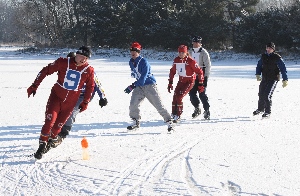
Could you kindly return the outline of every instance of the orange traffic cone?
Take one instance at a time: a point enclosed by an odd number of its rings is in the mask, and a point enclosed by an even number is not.
[[[88,144],[86,137],[83,137],[82,142],[81,140],[81,144],[83,151],[83,160],[89,160]]]

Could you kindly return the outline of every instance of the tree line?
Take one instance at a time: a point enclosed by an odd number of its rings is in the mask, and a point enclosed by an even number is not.
[[[230,48],[240,52],[257,53],[266,42],[274,41],[281,49],[299,51],[300,43],[300,2],[291,0],[289,4],[281,7],[267,6],[263,9],[259,9],[262,4],[259,0],[169,0],[132,0],[128,1],[122,0],[0,0],[0,44],[14,44],[33,45],[39,47],[77,47],[81,45],[87,45],[93,47],[112,47],[125,48],[129,46],[131,42],[137,41],[147,48],[168,49],[174,49],[181,44],[191,45],[191,36],[200,35],[203,39],[203,45],[208,49],[216,50]]]

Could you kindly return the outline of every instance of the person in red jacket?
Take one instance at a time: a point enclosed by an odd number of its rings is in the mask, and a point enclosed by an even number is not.
[[[174,120],[173,122],[176,123],[180,120],[180,117],[183,111],[183,103],[182,101],[184,96],[188,94],[191,89],[193,88],[196,77],[196,74],[198,74],[199,80],[199,84],[198,88],[199,92],[203,92],[204,91],[203,80],[204,82],[203,72],[201,68],[200,68],[195,60],[190,57],[187,48],[188,47],[184,45],[180,45],[178,48],[178,56],[174,59],[172,68],[170,69],[168,89],[169,94],[173,89],[173,81],[176,70],[179,76],[179,79],[175,89],[174,92],[172,104],[172,116]]]
[[[87,46],[83,46],[76,52],[76,56],[72,58],[59,58],[42,69],[38,74],[32,85],[27,89],[28,97],[36,94],[37,89],[45,77],[54,73],[57,72],[58,76],[57,82],[53,86],[46,106],[45,121],[41,130],[41,134],[39,140],[39,147],[34,156],[37,159],[41,159],[43,154],[47,152],[50,148],[55,147],[60,143],[57,136],[63,126],[73,110],[80,95],[82,87],[85,85],[85,95],[83,100],[79,107],[81,112],[86,110],[94,89],[94,68],[88,64],[88,60],[91,56],[91,51]]]

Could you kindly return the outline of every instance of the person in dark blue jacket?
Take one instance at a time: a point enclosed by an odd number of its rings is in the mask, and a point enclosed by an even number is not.
[[[256,69],[256,75],[257,81],[260,81],[259,90],[258,96],[259,96],[258,104],[258,108],[253,113],[253,115],[257,115],[263,112],[262,118],[269,118],[271,113],[272,100],[272,96],[277,84],[280,79],[280,72],[282,76],[282,85],[284,89],[288,84],[288,80],[286,68],[285,64],[283,60],[279,54],[275,53],[275,44],[272,42],[266,44],[266,53],[262,54],[261,58],[258,62]]]
[[[82,101],[83,100],[85,91],[83,86],[82,92],[80,95],[75,107],[74,107],[73,111],[68,119],[63,126],[60,133],[58,134],[60,137],[60,141],[59,145],[62,141],[62,140],[66,138],[70,131],[74,122],[75,122],[76,117],[80,112],[79,105]],[[107,105],[107,99],[106,99],[104,91],[100,82],[97,77],[95,71],[94,73],[94,79],[95,85],[94,90],[92,94],[91,99],[91,101],[96,93],[97,93],[100,99],[99,101],[99,105],[102,107]],[[76,54],[72,52],[70,52],[67,56],[67,57],[71,57],[69,58],[75,57]]]

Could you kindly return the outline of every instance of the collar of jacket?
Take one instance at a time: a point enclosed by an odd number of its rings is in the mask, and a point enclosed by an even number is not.
[[[200,53],[202,51],[202,47],[200,47],[197,53]],[[193,47],[192,51],[195,53],[196,53]]]

